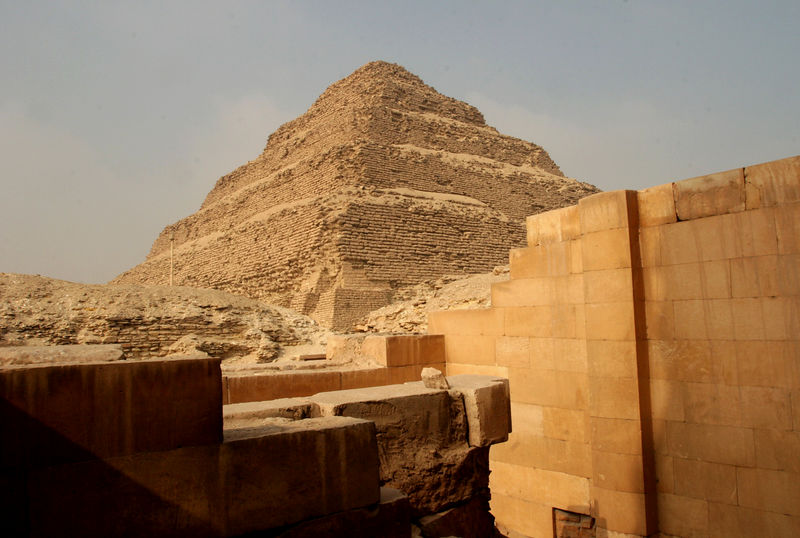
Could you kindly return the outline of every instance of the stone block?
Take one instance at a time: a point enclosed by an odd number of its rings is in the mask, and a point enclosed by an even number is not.
[[[587,376],[583,374],[574,374],[566,375],[556,370],[524,369],[509,368],[509,378],[511,393],[515,402],[525,403],[570,409],[585,409],[587,394]]]
[[[392,367],[425,364],[438,364],[444,362],[444,338],[440,335],[395,335],[391,336],[379,335],[370,335],[363,339],[362,354],[372,359],[383,366]]]
[[[400,335],[386,337],[386,366],[405,366],[415,364],[439,364],[445,362],[444,338],[440,335]]]
[[[592,485],[605,489],[633,493],[644,493],[643,461],[641,455],[621,454],[592,450],[592,457],[593,461],[592,468],[593,472]]]
[[[559,242],[532,247],[513,249],[509,252],[510,274],[511,279],[528,278],[568,275],[571,271],[571,262],[572,250],[569,242]]]
[[[684,393],[686,389],[686,384],[680,383],[675,381],[659,379],[650,379],[650,396],[651,414],[653,418],[677,421],[684,421],[685,416],[684,403]]]
[[[380,386],[389,384],[389,368],[379,367],[381,368],[363,368],[340,371],[341,379],[341,389],[344,390],[376,386]]]
[[[592,516],[596,518],[596,526],[611,531],[647,536],[652,532],[648,528],[645,506],[644,494],[624,492],[606,489],[592,486],[590,491],[592,502]]]
[[[222,391],[219,359],[185,359],[126,361],[84,364],[12,366],[0,370],[0,438],[17,440],[0,446],[0,465],[6,467],[38,467],[82,460],[113,457],[143,451],[167,450],[183,446],[201,445],[219,442],[222,434]]]
[[[702,297],[706,299],[725,299],[730,298],[732,293],[731,286],[731,270],[729,260],[717,260],[715,261],[709,261],[699,264],[698,271],[700,272],[702,293]]]
[[[481,447],[506,441],[511,430],[511,417],[509,383],[507,379],[475,375],[455,375],[447,378],[452,393],[460,394],[463,398],[468,428],[468,439],[470,446]]]
[[[275,432],[274,427],[261,430],[245,430],[236,436],[228,435],[221,454],[226,491],[227,535],[237,535],[296,522],[312,517],[371,505],[379,501],[378,469],[379,465],[374,425],[367,421],[344,417],[323,417],[286,423]]]
[[[637,359],[637,348],[636,341],[630,340],[588,340],[586,344],[588,361],[588,372],[591,377],[628,378],[633,379],[638,378]]]
[[[736,467],[731,465],[725,465],[681,458],[674,458],[674,493],[677,495],[710,501],[732,504],[737,504],[737,494]]]
[[[595,451],[612,452],[620,454],[642,455],[641,423],[639,419],[623,419],[596,417],[590,417],[591,433],[591,446]]]
[[[553,336],[553,314],[555,306],[545,305],[543,306],[517,307],[506,308],[502,309],[505,315],[504,322],[504,334],[507,336],[521,336],[548,337]]]
[[[726,171],[679,181],[674,183],[675,203],[678,220],[682,221],[723,214],[739,212],[745,210],[745,193],[743,168]]]
[[[675,322],[673,305],[671,301],[648,301],[645,302],[645,313],[647,338],[655,340],[670,340],[674,338],[675,332]]]
[[[392,367],[387,369],[387,384],[390,385],[419,381],[421,378],[421,374],[426,365],[412,365],[410,366]],[[432,364],[431,367],[436,368],[443,372],[447,370],[446,363],[440,364]]]
[[[755,428],[790,430],[792,426],[790,391],[784,388],[762,387],[740,386],[740,390],[742,406],[742,425]]]
[[[526,218],[527,241],[528,247],[574,239],[580,236],[580,219],[577,205],[544,212]]]
[[[660,493],[674,493],[674,484],[675,480],[674,475],[674,458],[667,456],[657,455],[654,457],[654,461],[656,484],[656,490]]]
[[[508,368],[504,366],[482,365],[476,365],[453,363],[448,363],[446,369],[448,375],[456,375],[467,374],[484,375],[508,378]]]
[[[583,410],[566,409],[553,407],[542,407],[542,432],[544,436],[556,439],[581,442],[589,442],[588,421],[588,414]]]
[[[665,265],[673,265],[695,263],[701,260],[700,241],[698,240],[699,230],[702,225],[695,221],[689,222],[680,222],[662,227],[661,230],[661,262]]]
[[[779,254],[795,254],[800,253],[800,203],[797,202],[776,207],[774,212],[775,216],[778,248]]]
[[[14,346],[0,347],[0,366],[16,366],[40,364],[51,365],[56,364],[106,362],[124,360],[124,354],[120,344],[80,344],[76,345]]]
[[[425,537],[438,538],[457,536],[461,538],[484,538],[493,534],[494,530],[494,518],[491,514],[488,498],[479,496],[459,505],[439,513],[426,516],[419,519],[419,527]]]
[[[725,504],[709,502],[708,507],[710,536],[717,538],[750,538],[754,536],[772,536],[779,537],[800,535],[800,517],[753,509]]]
[[[279,371],[267,374],[249,375],[238,375],[228,376],[228,391],[230,403],[238,403],[286,398],[309,396],[316,393],[333,390],[339,390],[341,386],[340,371]]]
[[[782,471],[740,467],[736,469],[738,489],[738,504],[745,507],[797,516],[800,516],[800,474]]]
[[[552,506],[569,506],[576,510],[589,510],[589,479],[565,473],[496,461],[491,461],[490,487],[494,498],[495,493],[528,500],[534,502]]]
[[[522,431],[529,435],[542,436],[544,435],[543,417],[545,408],[542,406],[515,402],[511,402],[511,411],[514,423],[515,431]]]
[[[630,236],[627,227],[610,230],[587,233],[581,240],[582,254],[582,265],[584,271],[624,268],[632,266]]]
[[[587,304],[608,302],[621,301],[627,298],[633,299],[634,293],[634,283],[631,268],[621,268],[619,269],[613,269],[593,271],[588,271],[584,273],[584,291],[585,301]]]
[[[731,283],[731,296],[737,298],[767,296],[776,296],[780,294],[779,287],[779,268],[777,255],[770,255],[735,259],[730,261]]]
[[[266,419],[281,418],[296,420],[305,419],[317,414],[313,402],[304,398],[288,398],[272,400],[223,405],[223,413],[224,429],[230,429],[261,426]]]
[[[428,334],[467,335],[503,335],[504,309],[500,308],[490,308],[486,309],[438,311],[429,313],[428,320]]]
[[[580,274],[583,272],[582,249],[582,239],[576,239],[568,242],[569,244],[570,260],[570,264],[569,268],[570,274]]]
[[[661,531],[668,535],[683,536],[707,536],[709,531],[708,512],[708,505],[707,501],[669,494],[662,493],[657,496],[659,524]]]
[[[634,209],[636,192],[619,190],[599,193],[581,199],[578,204],[580,215],[581,230],[583,234],[621,228],[627,228],[632,220],[629,215],[631,205]]]
[[[474,364],[484,365],[496,365],[496,342],[497,337],[493,336],[473,335],[447,335],[445,339],[445,349],[446,359],[448,363]]]
[[[735,340],[765,340],[765,323],[761,301],[756,298],[743,298],[741,299],[732,299],[731,304],[733,320],[734,332],[733,336]]]
[[[426,367],[422,369],[421,376],[423,385],[427,388],[434,389],[439,389],[446,390],[450,388],[450,386],[442,371],[434,368]]]
[[[748,209],[754,208],[775,206],[793,202],[800,201],[800,156],[796,156],[744,168],[744,176]]]
[[[778,284],[779,294],[783,296],[795,296],[800,295],[800,276],[796,270],[797,267],[800,266],[800,255],[781,255],[778,260]]]
[[[225,443],[155,452],[148,452],[42,468],[31,472],[28,483],[31,536],[109,536],[122,535],[145,536],[231,536],[269,529],[334,512],[375,504],[378,500],[378,459],[373,425],[369,422],[336,417],[288,422],[282,425],[236,431]]]
[[[588,373],[587,342],[584,338],[555,338],[551,340],[553,345],[553,356],[552,369],[558,370],[567,373],[577,373],[584,374]]]
[[[784,471],[800,474],[800,459],[798,455],[800,451],[800,431],[784,431],[768,429],[755,429],[755,438],[756,465],[760,468]]]
[[[674,194],[674,183],[669,183],[661,185],[638,191],[637,195],[638,199],[639,223],[642,228],[677,222]]]
[[[463,398],[452,395],[447,391],[425,388],[421,382],[315,394],[311,399],[318,405],[322,416],[347,416],[371,421],[376,426],[382,483],[408,493],[414,517],[441,511],[450,505],[462,502],[474,496],[488,484],[488,448],[471,448],[467,442],[468,430]]]
[[[793,367],[796,357],[792,355],[792,345],[786,342],[752,341],[738,342],[735,351],[735,358],[738,376],[742,385],[753,386],[791,388],[793,384]]]
[[[520,368],[530,368],[530,339],[527,337],[516,337],[504,336],[498,337],[495,341],[495,355],[497,364],[501,366]]]
[[[738,233],[741,244],[742,256],[746,257],[753,256],[760,256],[777,254],[778,250],[775,209],[768,208],[748,211],[735,215],[736,232]]]
[[[635,340],[635,324],[633,302],[629,301],[588,304],[585,308],[586,338],[590,340]]]
[[[630,419],[640,418],[638,379],[589,377],[589,404],[588,408],[590,416],[595,417]]]
[[[667,448],[668,454],[687,459],[696,459],[710,462],[751,467],[755,462],[755,447],[752,429],[727,426],[691,424],[670,421],[666,423]]]
[[[507,307],[530,306],[548,305],[554,302],[554,279],[549,277],[541,277],[537,278],[521,278],[492,284],[491,291],[492,307]]]
[[[679,340],[704,340],[708,339],[705,302],[701,300],[682,300],[673,302],[675,318],[675,338]]]
[[[552,536],[553,529],[552,512],[552,506],[533,502],[518,498],[500,494],[492,494],[491,509],[497,521],[497,525],[506,536],[524,537]]]
[[[661,257],[662,227],[658,226],[639,229],[639,248],[642,267],[649,267],[660,266],[662,263]]]
[[[699,382],[703,383],[724,382],[726,378],[725,355],[714,353],[716,342],[684,340],[650,340],[647,344],[650,378],[655,379],[663,379],[676,381]]]
[[[339,512],[318,518],[307,520],[283,530],[269,534],[277,538],[307,538],[323,536],[329,537],[370,538],[378,536],[385,538],[411,538],[411,515],[408,497],[400,491],[390,487],[380,487],[380,500],[379,505]]]
[[[492,446],[492,461],[496,461],[545,470],[553,471],[586,478],[591,478],[592,470],[591,446],[587,443],[561,440],[547,437],[534,435],[525,431],[516,431],[509,435],[508,442]]]

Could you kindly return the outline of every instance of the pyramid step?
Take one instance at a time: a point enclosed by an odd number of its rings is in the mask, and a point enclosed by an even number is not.
[[[578,205],[573,205],[526,217],[527,242],[528,246],[535,246],[579,238],[581,232]]]

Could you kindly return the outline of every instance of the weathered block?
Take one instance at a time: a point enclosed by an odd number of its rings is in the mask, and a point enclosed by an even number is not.
[[[473,375],[455,375],[447,378],[452,391],[460,394],[464,400],[468,429],[468,438],[470,446],[480,447],[506,441],[511,430],[511,417],[509,384],[507,379]]]
[[[721,172],[680,181],[674,183],[675,201],[677,216],[679,220],[687,220],[742,211],[745,209],[745,196],[744,173],[742,167],[725,172]]]
[[[271,533],[275,538],[345,537],[352,538],[373,538],[377,536],[384,538],[411,538],[411,515],[408,497],[400,491],[393,488],[380,487],[380,501],[377,507],[360,508],[336,513],[318,518],[308,520],[284,530]]]
[[[611,531],[646,536],[657,530],[650,527],[654,524],[653,520],[648,524],[645,507],[645,494],[616,491],[592,486],[590,492],[593,504],[592,516],[596,518],[598,527]]]
[[[708,516],[708,501],[675,495],[662,493],[657,496],[658,515],[661,531],[669,535],[684,536],[699,536],[708,535],[709,531]]]
[[[642,457],[640,455],[622,454],[592,450],[592,468],[593,472],[592,485],[605,489],[633,493],[644,493],[644,473]]]
[[[247,375],[235,375],[227,376],[229,402],[233,404],[237,403],[307,396],[320,392],[341,389],[340,371],[280,371],[267,374]]]
[[[744,168],[744,178],[746,190],[747,209],[780,205],[792,202],[800,201],[800,156],[796,156]]]
[[[261,426],[265,419],[282,418],[297,420],[308,418],[316,414],[313,402],[304,398],[287,398],[271,400],[231,404],[223,406],[223,413],[224,429],[228,429]]]
[[[127,361],[85,364],[19,366],[0,369],[0,401],[2,416],[0,423],[0,438],[17,440],[0,446],[0,463],[4,466],[39,467],[61,463],[111,457],[145,451],[167,450],[183,446],[212,444],[220,441],[222,432],[222,392],[219,359],[187,359]]]
[[[574,205],[526,217],[527,242],[528,246],[534,246],[574,239],[580,236],[580,219],[578,206]]]
[[[52,364],[107,362],[121,360],[125,357],[120,344],[95,344],[89,345],[81,344],[79,345],[35,346],[12,346],[0,347],[0,366],[15,366],[39,364],[54,365]]]
[[[315,394],[312,398],[323,416],[347,416],[372,421],[376,426],[381,467],[381,482],[408,493],[415,516],[437,512],[450,505],[468,500],[487,486],[488,478],[485,468],[488,464],[488,448],[472,448],[467,441],[467,424],[463,398],[445,391],[425,388],[421,382]]]
[[[378,457],[373,423],[340,417],[324,417],[231,432],[224,443],[156,452],[138,453],[109,459],[88,461],[48,467],[33,471],[28,478],[30,535],[35,536],[236,536],[243,533],[270,529],[326,514],[376,504],[378,500]]]
[[[674,183],[665,184],[637,191],[639,216],[639,221],[641,228],[673,223],[677,221],[674,196]]]
[[[631,218],[631,198],[637,194],[633,191],[620,190],[598,193],[581,199],[578,203],[580,215],[581,231],[584,235],[593,232],[625,228],[632,224],[635,225],[636,217]]]

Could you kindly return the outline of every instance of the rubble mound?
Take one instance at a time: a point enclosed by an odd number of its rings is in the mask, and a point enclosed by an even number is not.
[[[217,290],[182,287],[131,285],[87,285],[30,275],[0,273],[0,346],[90,344],[119,344],[126,358],[146,358],[180,354],[205,355],[226,359],[230,362],[269,362],[298,353],[323,350],[328,331],[321,328],[310,318],[285,308],[269,306],[252,299]]]
[[[464,275],[485,272],[506,261],[509,249],[525,245],[524,217],[571,204],[598,189],[565,176],[541,146],[498,133],[474,106],[443,95],[397,64],[372,61],[329,87],[304,115],[279,127],[270,137],[261,155],[218,180],[197,212],[163,229],[144,262],[115,278],[114,283],[167,284],[172,266],[176,283],[187,286],[218,289],[295,309],[336,330],[347,330],[366,313],[396,301],[396,291],[447,275]]]
[[[491,303],[491,284],[509,279],[509,266],[497,266],[492,272],[465,276],[451,275],[399,290],[397,294],[398,301],[369,313],[356,324],[354,330],[361,332],[392,334],[423,334],[427,332],[427,316],[429,312],[447,310],[487,308]]]

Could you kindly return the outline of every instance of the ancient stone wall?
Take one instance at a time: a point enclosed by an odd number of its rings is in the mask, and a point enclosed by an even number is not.
[[[7,536],[238,536],[254,534],[300,538],[316,536],[410,538],[414,525],[430,538],[458,535],[467,538],[490,536],[494,523],[488,508],[488,446],[505,441],[509,428],[507,380],[475,376],[449,377],[449,389],[427,387],[421,382],[368,389],[319,393],[309,398],[222,406],[219,359],[187,358],[181,359],[34,365],[0,367],[0,484],[0,510]],[[415,341],[441,339],[417,336]]]
[[[792,536],[800,532],[800,473],[796,457],[800,435],[800,227],[800,156],[646,189],[597,194],[581,200],[578,205],[527,218],[528,248],[511,250],[511,280],[492,286],[492,309],[431,314],[429,332],[444,335],[448,374],[475,373],[508,376],[511,386],[514,434],[491,452],[492,511],[502,525],[532,537],[553,536],[554,512],[570,512],[583,525],[593,522],[598,530],[644,537],[658,532],[672,536]]]
[[[345,329],[369,311],[390,303],[394,287],[436,278],[454,270],[462,274],[486,271],[501,263],[507,250],[522,243],[524,216],[574,202],[597,189],[564,176],[541,146],[498,134],[474,107],[442,95],[399,66],[374,61],[329,88],[305,114],[273,132],[261,156],[219,180],[197,213],[163,229],[145,262],[114,279],[121,283],[166,283],[171,244],[175,247],[174,260],[178,284],[221,289],[296,308],[332,328]],[[466,256],[465,238],[476,235],[489,237],[480,256]]]

